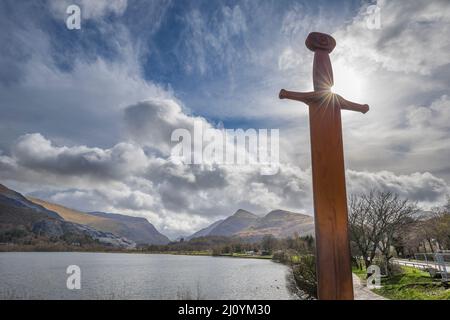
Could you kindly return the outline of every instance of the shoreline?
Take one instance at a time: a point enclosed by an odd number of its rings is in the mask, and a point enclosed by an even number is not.
[[[96,253],[112,253],[135,254],[159,254],[172,255],[195,256],[225,257],[232,258],[254,259],[267,260],[272,260],[272,255],[263,256],[257,255],[235,254],[237,253],[229,254],[222,254],[216,255],[211,252],[207,251],[184,252],[176,251],[157,251],[149,252],[151,251],[129,250],[126,249],[122,250],[62,250],[47,250],[43,248],[42,250],[27,250],[29,248],[22,248],[26,250],[4,250],[0,245],[0,253],[26,253],[30,252],[35,253]]]

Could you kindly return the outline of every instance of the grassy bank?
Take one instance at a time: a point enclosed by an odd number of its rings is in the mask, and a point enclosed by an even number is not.
[[[376,293],[389,299],[396,300],[450,300],[450,287],[445,285],[438,279],[433,279],[428,272],[422,271],[412,267],[401,266],[401,272],[381,279],[382,288],[372,290]],[[356,268],[352,271],[365,281],[366,277],[366,269],[361,270]]]
[[[130,249],[108,248],[102,247],[82,248],[74,246],[65,246],[57,245],[53,246],[49,245],[37,246],[11,245],[6,246],[0,246],[0,252],[81,252],[104,253],[122,253],[145,254],[163,254],[176,255],[199,256],[215,256],[224,257],[241,258],[264,259],[272,259],[273,255],[253,255],[242,253],[231,253],[215,254],[210,250],[186,251],[148,251],[136,249]]]
[[[228,254],[221,254],[217,256],[221,256],[228,257],[242,258],[246,258],[261,259],[272,259],[273,255],[252,255],[240,253],[232,253]]]
[[[200,250],[196,251],[165,251],[157,252],[159,251],[147,252],[143,251],[143,253],[154,254],[166,254],[177,255],[200,256],[207,256],[224,257],[241,258],[264,259],[272,259],[272,255],[256,255],[241,253],[224,253],[216,254],[212,252],[214,251],[208,250]]]

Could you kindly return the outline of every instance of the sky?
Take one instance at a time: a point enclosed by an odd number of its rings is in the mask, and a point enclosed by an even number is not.
[[[308,109],[301,103],[277,99],[280,88],[306,92],[312,89],[312,53],[304,45],[305,37],[312,31],[330,33],[338,44],[331,55],[335,78],[334,91],[355,102],[369,104],[370,110],[366,115],[342,110],[348,195],[376,189],[389,190],[415,201],[426,210],[444,203],[450,191],[450,2],[421,0],[349,1],[277,1],[273,0],[211,1],[68,0],[22,1],[2,0],[0,7],[0,182],[20,192],[81,210],[112,212],[145,217],[162,232],[172,238],[187,235],[242,208],[261,215],[278,208],[313,215]],[[195,121],[200,121],[205,128],[280,129],[280,169],[276,175],[261,175],[259,166],[205,165],[179,165],[170,160],[171,132],[179,127],[191,130]],[[81,30],[67,30],[66,7],[76,3],[81,9]],[[381,25],[377,28],[368,28],[368,7],[376,4],[379,8]]]

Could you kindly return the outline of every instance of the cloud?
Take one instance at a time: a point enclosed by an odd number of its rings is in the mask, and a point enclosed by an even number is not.
[[[17,143],[12,150],[12,157],[18,160],[18,164],[24,167],[39,171],[63,175],[73,176],[84,175],[92,179],[112,178],[119,179],[135,172],[142,171],[147,165],[147,159],[142,149],[131,144],[122,142],[109,149],[91,148],[85,146],[65,147],[59,147],[52,145],[51,141],[47,140],[40,134],[28,134],[19,138]]]
[[[449,60],[447,53],[450,49],[450,38],[441,35],[450,34],[450,7],[446,0],[434,1],[424,1],[417,0],[406,3],[399,1],[384,1],[379,4],[381,11],[381,29],[372,31],[367,29],[366,18],[366,6],[362,6],[360,13],[349,26],[335,33],[336,38],[341,39],[336,50],[336,54],[342,54],[350,62],[366,67],[377,65],[386,70],[427,75],[439,68],[448,64]]]
[[[149,138],[143,145],[132,140],[118,143],[112,147],[106,149],[83,146],[59,146],[39,134],[28,134],[19,138],[13,146],[11,155],[0,155],[0,180],[5,181],[26,182],[30,194],[87,211],[96,210],[129,214],[146,217],[159,228],[172,237],[193,232],[217,219],[225,217],[242,208],[261,214],[277,208],[312,214],[311,171],[288,163],[282,163],[278,174],[271,176],[261,176],[258,166],[214,165],[183,165],[172,162],[164,151],[168,146],[166,136],[155,134],[146,127],[159,124],[155,132],[165,131],[169,133],[172,128],[192,124],[196,117],[187,115],[175,101],[165,100],[152,100],[129,106],[125,112],[139,112],[128,120],[133,124],[136,119],[142,120],[143,126],[134,127],[136,135],[142,138],[147,134]],[[347,175],[349,193],[367,192],[372,189],[391,190],[418,202],[427,208],[443,201],[450,190],[446,182],[427,172],[400,175],[387,171],[376,172],[348,170]],[[145,152],[147,146],[153,146],[152,151],[161,150],[158,152]],[[205,126],[214,127],[203,119]]]
[[[180,128],[186,129],[193,133],[194,121],[198,121],[206,128],[212,128],[203,117],[195,117],[189,116],[182,111],[182,108],[178,102],[168,99],[164,100],[153,99],[151,100],[143,101],[127,107],[124,111],[124,118],[128,135],[132,140],[136,141],[142,145],[156,149],[166,155],[170,154],[171,147],[173,147],[171,140],[171,135],[174,130]]]
[[[368,30],[366,23],[366,5],[362,6],[351,22],[341,27],[333,33],[338,45],[331,55],[335,76],[336,87],[344,87],[346,97],[356,102],[370,104],[370,111],[364,115],[343,111],[343,125],[347,167],[359,171],[381,171],[388,170],[397,174],[410,174],[416,172],[429,172],[450,182],[449,152],[450,118],[448,97],[450,93],[448,88],[450,64],[450,57],[447,53],[450,48],[450,37],[442,35],[450,34],[449,6],[447,1],[408,1],[407,5],[400,1],[385,1],[379,3],[381,10],[381,29]]]
[[[173,94],[170,88],[147,81],[142,76],[141,68],[138,62],[139,55],[129,43],[122,43],[120,56],[112,62],[97,56],[95,60],[86,59],[82,56],[74,60],[70,72],[58,68],[53,60],[48,57],[52,50],[49,40],[43,32],[33,32],[34,40],[29,33],[25,32],[30,38],[30,42],[25,41],[30,48],[25,50],[30,52],[26,62],[21,62],[19,66],[11,65],[14,70],[18,72],[16,77],[10,77],[6,74],[10,85],[0,86],[2,118],[3,123],[0,127],[0,146],[4,148],[17,137],[25,132],[39,132],[65,143],[88,144],[107,146],[117,142],[121,128],[118,124],[122,118],[122,109],[131,104],[149,98],[172,98]],[[9,58],[2,57],[0,64],[9,64]],[[1,71],[9,74],[8,68]],[[35,43],[39,44],[31,50]]]
[[[223,6],[209,17],[198,9],[194,9],[188,12],[184,18],[185,28],[183,31],[182,44],[185,49],[183,52],[188,55],[183,57],[185,64],[186,71],[197,71],[202,74],[207,72],[210,66],[214,65],[219,66],[231,66],[234,62],[234,57],[245,55],[245,50],[241,47],[242,35],[247,29],[246,18],[239,5],[232,6],[234,7]]]
[[[127,7],[127,0],[97,0],[93,1],[89,0],[50,0],[50,8],[55,17],[61,19],[65,19],[67,16],[66,11],[67,7],[73,4],[80,6],[82,17],[82,19],[99,19],[104,17],[109,14],[122,15],[125,11]]]
[[[446,130],[450,130],[450,123],[446,120],[450,119],[450,100],[447,95],[443,95],[438,99],[432,102],[432,103],[429,107],[423,106],[410,106],[406,115],[408,122],[409,126],[414,128],[421,129],[427,129],[437,131]]]
[[[439,203],[445,203],[446,197],[450,192],[450,186],[444,180],[434,176],[428,172],[422,173],[418,172],[407,175],[397,175],[392,172],[387,171],[373,172],[360,172],[349,170],[347,172],[347,178],[349,182],[349,193],[358,194],[367,193],[371,190],[376,190],[391,191],[411,200],[416,201],[422,206],[429,208]]]
[[[448,75],[450,70],[448,5],[443,1],[389,1],[382,5],[382,29],[368,30],[365,23],[365,6],[348,19],[354,8],[340,4],[326,11],[321,5],[291,3],[281,7],[270,1],[242,2],[236,5],[214,4],[204,12],[197,3],[179,8],[175,2],[79,1],[90,26],[79,33],[66,33],[63,22],[66,1],[50,2],[51,7],[39,5],[1,1],[0,40],[10,45],[0,48],[0,111],[0,180],[17,190],[83,210],[98,210],[146,217],[171,237],[190,233],[241,208],[262,214],[277,208],[312,214],[312,200],[307,107],[294,102],[278,101],[278,89],[307,90],[311,89],[312,53],[303,46],[305,37],[309,31],[328,31],[337,39],[337,46],[331,57],[338,81],[346,90],[346,97],[372,106],[366,116],[343,111],[344,141],[349,194],[377,188],[392,190],[426,207],[439,204],[449,192],[450,168]],[[261,176],[259,166],[181,165],[170,161],[171,133],[179,127],[192,131],[196,120],[206,129],[221,130],[215,123],[224,120],[226,127],[280,128],[280,170],[275,176]]]

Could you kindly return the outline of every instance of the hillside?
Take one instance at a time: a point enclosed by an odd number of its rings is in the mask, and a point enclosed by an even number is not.
[[[204,237],[209,235],[211,231],[221,223],[225,220],[222,219],[215,222],[207,227],[202,229],[187,237],[185,237],[185,240],[190,240],[196,238]]]
[[[249,227],[257,222],[258,216],[248,211],[240,209],[235,213],[231,216],[225,219],[221,222],[217,224],[214,228],[211,229],[207,235],[214,236],[231,236]]]
[[[51,244],[64,243],[70,245],[75,243],[78,245],[96,245],[101,244],[111,246],[131,248],[136,245],[132,242],[110,233],[102,232],[90,227],[64,220],[64,218],[55,212],[38,204],[32,202],[19,193],[8,188],[0,184],[0,242],[6,243],[25,244],[29,245],[51,243]]]
[[[133,217],[124,215],[99,212],[93,212],[89,213],[76,210],[35,198],[30,197],[29,199],[35,203],[40,205],[48,209],[56,212],[63,218],[68,221],[88,226],[104,232],[108,232],[131,240],[139,244],[167,244],[170,240],[165,236],[158,232],[154,226],[144,218]]]
[[[32,197],[28,197],[29,200],[46,208],[47,209],[58,213],[64,220],[80,224],[87,225],[100,230],[117,234],[121,233],[127,227],[111,219],[101,217],[93,215],[87,214],[87,213],[72,209],[53,203]]]
[[[126,228],[122,233],[124,236],[134,241],[139,244],[157,244],[157,245],[170,243],[170,239],[158,231],[146,218],[140,217],[136,217],[118,214],[99,212],[90,212],[90,214],[96,216],[115,220],[124,224]]]
[[[265,216],[261,218],[253,225],[235,234],[235,236],[243,238],[251,238],[256,241],[266,235],[272,235],[277,238],[285,238],[297,234],[301,236],[314,234],[314,221],[313,217],[307,215],[280,210],[275,210],[270,212]]]
[[[34,203],[30,201],[25,197],[16,191],[12,190],[1,184],[0,185],[0,203],[4,205],[19,208],[25,208],[30,209],[34,214],[32,215],[37,215],[42,216],[58,219],[63,219],[57,213],[49,210],[38,204]],[[17,218],[21,219],[20,217],[16,217]]]

